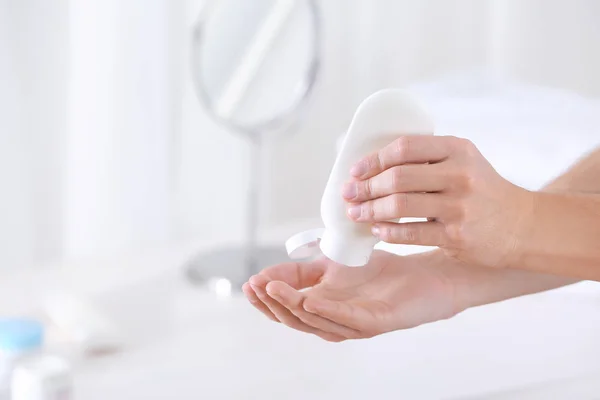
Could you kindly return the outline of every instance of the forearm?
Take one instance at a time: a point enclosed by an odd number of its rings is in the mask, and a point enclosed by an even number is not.
[[[515,265],[516,268],[584,279],[600,280],[600,149],[597,149],[572,167],[564,174],[551,183],[543,192],[534,194],[533,210],[527,223],[519,256]]]
[[[459,309],[466,309],[522,296],[541,292],[561,287],[578,282],[578,279],[529,271],[506,269],[497,269],[469,266],[462,266],[454,269],[450,272],[456,288],[456,300]]]
[[[543,189],[544,192],[561,193],[593,193],[600,194],[600,147],[570,167],[567,171],[551,182]]]
[[[481,305],[556,288],[577,282],[581,278],[590,279],[585,275],[579,273],[587,271],[591,261],[583,260],[579,263],[565,258],[553,260],[532,257],[524,260],[528,265],[516,265],[515,269],[495,269],[466,266],[455,271],[454,278],[457,284],[457,296],[465,308]],[[598,234],[600,227],[600,220],[594,225],[583,220],[587,214],[593,214],[588,210],[578,210],[577,222],[568,219],[576,212],[556,211],[549,202],[544,207],[544,217],[535,216],[543,221],[536,229],[536,240],[530,243],[540,243],[539,248],[548,250],[548,246],[543,245],[544,236],[549,224],[558,227],[550,231],[556,232],[551,238],[553,251],[565,251],[565,239],[575,229],[580,229],[574,237],[568,239],[570,246],[568,252],[573,255],[583,247],[591,248],[589,254],[584,251],[580,254],[588,254],[587,258],[594,258],[593,254],[600,248],[600,242],[596,242],[594,251],[593,236]],[[540,192],[539,196],[557,196],[565,199],[580,196],[576,193],[600,193],[600,148],[577,163],[562,175],[550,183]],[[554,207],[579,207],[574,204],[579,200],[558,200]],[[544,263],[552,264],[554,274],[541,273],[549,270],[545,269]],[[523,270],[523,267],[527,267],[540,272]],[[596,210],[596,215],[600,215],[600,211]],[[551,211],[546,211],[546,206]],[[533,250],[530,254],[536,254]]]
[[[534,198],[533,209],[525,225],[524,234],[517,251],[518,257],[514,266],[519,269],[549,273],[583,279],[600,280],[600,195],[596,194],[562,193],[535,193]]]

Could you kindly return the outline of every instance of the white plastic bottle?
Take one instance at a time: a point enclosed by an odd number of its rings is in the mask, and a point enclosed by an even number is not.
[[[399,89],[387,89],[375,93],[363,101],[357,110],[337,156],[321,201],[321,215],[325,228],[302,232],[288,239],[286,246],[290,258],[302,258],[314,255],[318,245],[325,256],[340,264],[348,266],[362,266],[367,263],[378,240],[372,235],[370,224],[352,222],[346,214],[347,206],[341,194],[342,187],[350,178],[350,168],[363,157],[384,147],[402,135],[433,134],[434,130],[433,123],[427,114],[411,96]]]

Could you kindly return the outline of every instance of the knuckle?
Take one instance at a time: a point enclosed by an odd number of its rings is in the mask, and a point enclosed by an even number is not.
[[[448,182],[449,188],[458,191],[471,191],[477,186],[476,177],[476,171],[463,161],[456,161],[446,167],[446,170],[442,172],[443,179]]]
[[[451,148],[454,149],[459,149],[461,145],[461,138],[460,138],[456,136],[450,135],[445,137],[447,145]]]
[[[373,181],[373,179],[369,179],[363,183],[361,185],[363,189],[362,191],[364,196],[367,198],[371,198],[374,194]],[[360,190],[359,193],[360,195]]]
[[[450,212],[454,217],[455,221],[462,226],[464,226],[464,223],[467,218],[468,210],[468,206],[465,205],[463,200],[461,199],[452,203],[448,206]]]
[[[396,140],[395,147],[396,154],[398,159],[401,161],[405,160],[409,154],[412,142],[412,140],[410,136],[402,136],[397,139]]]
[[[408,208],[408,195],[404,193],[399,193],[394,195],[393,194],[391,205],[391,211],[390,209],[392,215],[400,217],[405,213]]]
[[[460,168],[450,173],[449,179],[453,184],[456,189],[463,191],[470,191],[474,188],[475,184],[474,177],[467,168]]]
[[[374,155],[369,159],[369,168],[372,170],[378,170],[380,171],[384,169],[384,156],[382,151],[380,150]]]
[[[456,138],[455,142],[458,149],[463,153],[467,155],[474,155],[478,153],[478,150],[474,143],[471,140],[463,138]]]
[[[418,237],[417,232],[413,229],[408,227],[400,226],[397,227],[394,235],[394,239],[399,243],[406,244],[411,244],[416,242]]]
[[[374,220],[376,216],[376,212],[375,207],[372,202],[368,202],[370,203],[366,203],[361,207],[362,211],[361,210],[362,216],[368,220]]]
[[[393,240],[391,229],[388,227],[379,227],[379,239],[383,241],[389,242],[389,241]]]
[[[402,229],[404,237],[407,243],[416,243],[418,238],[417,231],[413,229],[407,227],[403,229]]]
[[[466,238],[464,226],[461,224],[449,224],[446,228],[446,235],[449,241],[453,246],[458,247],[463,247],[466,242]]]
[[[462,139],[466,142],[463,144],[465,152],[468,156],[473,157],[479,155],[479,151],[477,147],[472,141],[466,139]]]
[[[462,187],[465,192],[471,193],[475,191],[477,186],[478,186],[478,182],[476,178],[472,174],[468,173],[462,176],[461,183]]]
[[[391,169],[391,188],[394,190],[401,190],[404,185],[403,178],[404,180],[404,171],[402,167],[398,166]]]

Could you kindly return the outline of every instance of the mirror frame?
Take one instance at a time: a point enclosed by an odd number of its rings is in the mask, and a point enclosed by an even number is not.
[[[212,100],[203,83],[199,73],[202,58],[198,49],[202,48],[205,27],[210,16],[211,5],[221,0],[211,0],[204,4],[194,24],[191,45],[191,78],[198,99],[214,121],[239,133],[252,134],[257,135],[279,129],[295,114],[300,114],[305,108],[311,95],[314,90],[321,67],[321,49],[322,27],[321,14],[316,0],[296,0],[307,2],[314,29],[312,55],[303,85],[300,89],[301,93],[297,95],[292,103],[278,115],[270,119],[247,125],[240,124],[231,119],[223,118],[215,112]]]

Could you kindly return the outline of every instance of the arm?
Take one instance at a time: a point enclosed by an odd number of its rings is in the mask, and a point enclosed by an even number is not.
[[[463,308],[481,305],[519,296],[556,288],[577,282],[576,278],[552,275],[518,269],[504,269],[500,270],[474,267],[467,267],[463,270],[454,271],[453,275],[456,280],[460,299]],[[587,193],[591,194],[600,193],[600,148],[577,163],[562,175],[547,185],[539,194],[545,196],[549,195],[564,199],[579,198],[580,194]],[[576,265],[567,263],[564,269],[558,260],[552,266],[566,273],[563,275],[575,275],[571,272],[586,272],[581,270],[583,263],[568,271],[564,271]],[[559,214],[561,220],[566,213],[562,209]],[[590,202],[595,202],[595,197],[590,195]],[[557,221],[556,214],[550,220]],[[596,249],[600,247],[600,242],[596,242]],[[557,249],[564,248],[562,243]],[[545,232],[542,228],[540,232]]]
[[[551,184],[548,191],[534,194],[533,211],[526,225],[524,240],[521,245],[515,267],[534,271],[547,272],[565,276],[587,279],[600,280],[600,149],[591,154],[573,167],[564,175]]]
[[[447,246],[435,251],[403,257],[383,252],[375,252],[368,265],[360,268],[345,268],[326,259],[305,263],[286,263],[267,268],[244,285],[243,291],[253,305],[271,319],[298,330],[314,334],[331,341],[372,337],[390,331],[405,329],[451,317],[468,308],[547,290],[574,283],[577,279],[512,268],[489,268],[490,264],[469,261],[473,253],[465,255],[443,242]],[[452,184],[458,195],[450,190],[420,199],[434,203],[438,196],[446,204],[462,205],[465,211],[461,223],[472,232],[473,241],[463,243],[479,245],[480,255],[492,253],[505,242],[514,225],[511,218],[520,213],[527,215],[521,203],[511,204],[515,197],[520,197],[524,190],[514,188],[495,177],[492,169],[481,162],[482,158],[471,147],[470,154],[479,164],[468,158],[466,163],[450,162],[427,169],[402,168],[370,185],[373,192],[385,188],[390,181],[401,182],[400,186],[423,182],[431,186],[436,184],[435,173],[443,174],[442,185]],[[540,194],[553,194],[567,197],[582,193],[600,192],[600,182],[594,178],[600,175],[600,150],[580,162],[545,188]],[[445,239],[439,232],[449,220],[394,225],[394,229],[413,229],[411,235],[402,234],[398,236],[401,243],[409,240],[412,244]],[[423,150],[442,150],[443,142],[456,143],[455,139],[437,139],[432,143],[425,143]],[[464,177],[474,177],[480,185],[470,185]],[[403,207],[411,204],[410,197],[404,197]],[[490,246],[483,246],[474,239],[481,239]],[[419,150],[417,143],[411,143],[413,149]],[[483,172],[483,179],[473,173]],[[418,236],[428,231],[434,235]],[[426,210],[426,217],[432,211],[434,207]]]
[[[348,202],[348,214],[354,221],[374,224],[374,234],[384,241],[392,243],[438,246],[449,256],[466,264],[499,269],[517,269],[554,274],[583,279],[600,279],[600,152],[595,152],[577,164],[542,192],[532,192],[516,186],[500,176],[475,146],[469,140],[448,136],[403,136],[381,150],[358,162],[352,171],[354,179],[348,182],[343,194]],[[387,221],[402,217],[428,217],[430,222],[394,224]]]

